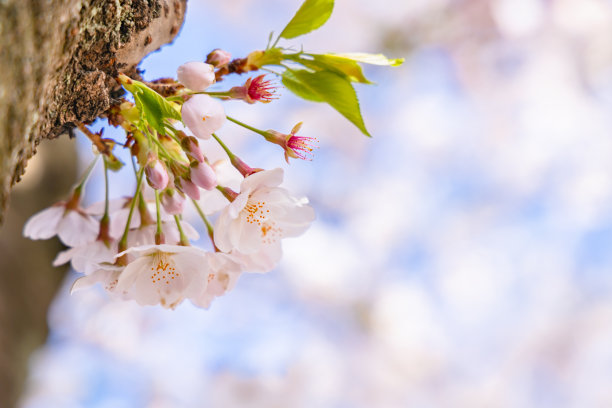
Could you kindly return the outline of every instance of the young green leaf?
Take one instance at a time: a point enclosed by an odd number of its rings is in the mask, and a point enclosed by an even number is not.
[[[326,55],[335,57],[341,59],[370,64],[376,65],[399,66],[404,62],[404,58],[400,58],[390,59],[382,54],[355,53],[345,53],[337,54],[327,54]]]
[[[294,54],[284,55],[289,59],[315,71],[331,71],[347,77],[352,82],[356,82],[368,84],[373,84],[364,75],[361,66],[356,62],[352,60],[337,56],[333,54],[307,54],[302,53],[298,54]]]
[[[285,70],[282,76],[282,82],[284,86],[296,95],[308,101],[321,102],[325,101],[315,92],[309,87],[301,82],[296,76],[292,70]]]
[[[126,77],[119,80],[122,84],[133,96],[137,107],[140,112],[140,121],[144,122],[160,133],[166,133],[165,127],[167,126],[166,119],[170,118],[172,119],[181,120],[181,114],[174,108],[173,104],[169,102],[163,97],[143,83]]]
[[[334,72],[324,71],[311,72],[306,70],[292,70],[293,79],[301,85],[300,91],[307,89],[306,95],[317,95],[322,101],[326,102],[351,122],[366,135],[370,136],[365,126],[360,110],[359,104],[356,93],[349,80],[345,77]],[[304,98],[304,93],[295,93],[299,96]],[[295,90],[288,88],[292,91]]]
[[[279,35],[279,38],[291,39],[313,31],[323,25],[330,18],[334,4],[334,0],[305,0],[299,9],[291,20]]]

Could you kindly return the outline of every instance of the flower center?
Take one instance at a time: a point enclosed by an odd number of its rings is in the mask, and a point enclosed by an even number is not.
[[[260,228],[261,238],[263,243],[272,243],[278,240],[282,235],[282,231],[270,217],[270,211],[267,207],[265,201],[258,201],[256,202],[249,200],[244,208],[246,212],[246,221],[250,224],[255,224]]]
[[[157,260],[156,264],[151,267],[151,277],[152,283],[157,284],[164,284],[168,285],[174,280],[180,276],[180,273],[177,272],[173,262],[163,255],[160,255]]]
[[[260,226],[265,222],[269,213],[269,209],[265,208],[266,203],[262,201],[255,202],[249,201],[245,207],[246,215],[246,221],[251,224],[256,224]]]

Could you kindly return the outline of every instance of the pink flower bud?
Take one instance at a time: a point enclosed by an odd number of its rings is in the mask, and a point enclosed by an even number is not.
[[[199,200],[200,198],[200,194],[199,187],[191,181],[186,179],[181,179],[180,182],[180,186],[183,192],[192,199],[195,200]]]
[[[155,158],[147,163],[145,167],[145,172],[148,184],[153,188],[157,190],[161,190],[165,189],[169,181],[169,177],[165,167],[160,160]]]
[[[203,91],[215,82],[215,77],[214,68],[212,65],[201,62],[194,61],[192,62],[188,62],[180,66],[177,70],[178,81],[186,87],[194,91]]]
[[[222,105],[218,101],[207,95],[203,94],[198,94],[192,96],[189,100],[184,103],[182,107],[182,119],[186,126],[193,132],[196,137],[203,139],[209,139],[214,132],[221,128],[226,118]]]
[[[181,142],[183,149],[188,156],[201,163],[205,159],[203,154],[199,146],[199,144],[196,138],[192,136],[186,136]]]
[[[191,167],[190,177],[193,182],[198,186],[202,188],[207,190],[211,190],[217,186],[217,179],[216,174],[212,167],[205,162],[203,162]]]
[[[231,61],[231,54],[228,52],[220,49],[216,49],[207,55],[206,62],[216,67],[224,65]]]
[[[182,213],[184,204],[185,198],[182,194],[175,190],[165,190],[161,198],[161,202],[163,207],[168,214],[177,215]]]

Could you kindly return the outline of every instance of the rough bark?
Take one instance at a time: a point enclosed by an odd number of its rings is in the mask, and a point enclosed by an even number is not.
[[[74,127],[74,123],[92,121],[109,107],[111,102],[121,91],[114,79],[118,72],[135,73],[136,66],[145,55],[173,39],[182,24],[186,0],[0,0],[0,73],[0,223],[7,204],[11,186],[23,175],[28,160],[34,153],[41,139],[54,138]]]
[[[90,122],[106,110],[121,91],[113,78],[120,72],[137,75],[137,65],[145,55],[171,41],[178,32],[183,20],[187,0],[0,0],[0,223],[4,215],[11,188],[23,175],[28,161],[42,140],[55,138],[73,128],[76,122]],[[58,200],[74,180],[74,145],[54,142],[44,146],[45,154],[40,156],[43,169],[38,185],[16,191],[13,210],[6,214],[6,224],[0,232],[0,407],[13,407],[21,390],[29,355],[46,339],[46,311],[65,271],[51,268],[50,263],[59,248],[59,241],[29,242],[19,235],[26,218],[35,211]]]

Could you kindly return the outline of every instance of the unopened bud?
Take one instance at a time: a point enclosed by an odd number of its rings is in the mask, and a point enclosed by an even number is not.
[[[177,215],[182,213],[184,204],[185,198],[182,194],[175,190],[168,189],[164,191],[161,198],[161,202],[164,209],[168,214]]]
[[[252,168],[249,166],[237,156],[233,154],[230,158],[230,160],[231,164],[241,173],[243,177],[247,177],[252,174],[263,170],[264,169],[258,168]]]
[[[180,182],[180,187],[184,193],[192,199],[195,200],[199,200],[200,198],[200,194],[199,187],[191,181],[186,179],[181,179]]]
[[[168,184],[169,178],[168,174],[164,165],[159,159],[156,158],[148,162],[145,167],[145,172],[148,184],[153,188],[157,190],[162,190],[166,188]]]
[[[194,91],[203,91],[215,82],[214,66],[201,62],[194,61],[192,62],[188,62],[180,66],[177,70],[178,81],[186,87]]]
[[[228,52],[220,49],[216,49],[207,55],[206,62],[216,67],[220,66],[225,65],[231,61],[231,54]]]
[[[198,163],[194,166],[192,165],[190,173],[190,177],[193,182],[198,186],[202,188],[207,190],[211,190],[216,187],[217,183],[217,179],[216,174],[212,167],[206,162],[201,162],[203,163]]]
[[[182,147],[184,151],[188,156],[201,163],[205,160],[204,156],[199,146],[199,144],[196,138],[192,136],[188,136],[183,138],[181,142]]]

